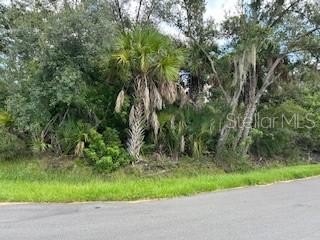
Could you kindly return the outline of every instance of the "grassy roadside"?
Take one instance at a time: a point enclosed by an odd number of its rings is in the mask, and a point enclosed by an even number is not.
[[[266,184],[278,181],[295,179],[313,176],[320,175],[320,164],[314,165],[302,165],[286,167],[256,170],[245,173],[238,173],[222,174],[224,173],[211,174],[206,172],[191,176],[175,176],[140,178],[131,176],[123,176],[112,179],[107,179],[92,175],[86,175],[75,173],[40,172],[32,165],[17,165],[13,167],[9,164],[0,164],[0,202],[57,202],[90,201],[128,200],[164,198],[189,195],[197,193],[244,186]]]

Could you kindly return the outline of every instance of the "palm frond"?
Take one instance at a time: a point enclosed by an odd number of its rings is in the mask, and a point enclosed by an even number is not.
[[[158,132],[159,134],[160,125],[157,114],[155,113],[157,112],[153,112],[151,116],[151,125],[154,131],[154,135],[157,140]]]
[[[122,107],[124,103],[125,95],[124,90],[121,90],[118,95],[116,100],[115,111],[117,113],[119,113],[120,112]]]
[[[159,72],[159,73],[165,80],[170,81],[174,81],[178,79],[181,66],[184,60],[183,55],[181,51],[175,51],[173,50],[169,52],[166,52],[164,56],[162,56],[156,68]]]
[[[125,65],[130,63],[130,51],[128,50],[122,49],[124,50],[121,50],[112,55],[112,56],[117,62],[117,63]]]
[[[183,153],[185,152],[185,139],[184,135],[182,135],[180,143],[180,152]]]
[[[160,88],[160,92],[163,97],[171,104],[175,102],[177,99],[177,87],[176,83],[167,81],[166,81],[162,83],[161,82]]]
[[[153,106],[151,107],[158,110],[162,110],[163,104],[162,98],[156,86],[154,85],[152,88],[152,97],[153,95],[152,104]]]
[[[11,121],[12,120],[10,114],[6,112],[0,112],[0,126],[4,126],[8,125]]]

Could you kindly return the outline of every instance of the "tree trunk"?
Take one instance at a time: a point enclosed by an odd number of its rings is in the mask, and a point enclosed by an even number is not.
[[[252,126],[254,119],[254,115],[256,111],[257,106],[257,102],[254,102],[250,104],[246,110],[244,115],[241,127],[239,130],[237,137],[233,145],[234,150],[235,149],[240,146],[246,146],[245,143],[246,142],[250,132],[252,128]],[[245,147],[244,151],[246,152],[247,147]]]
[[[225,146],[226,141],[229,135],[231,130],[231,129],[236,126],[232,126],[235,120],[234,121],[234,116],[239,103],[239,99],[243,90],[245,81],[246,79],[246,75],[237,70],[237,68],[239,63],[235,61],[234,63],[235,67],[235,72],[234,74],[235,80],[238,84],[238,85],[233,94],[232,99],[228,101],[229,105],[230,105],[231,109],[230,113],[227,116],[227,118],[226,122],[220,132],[220,136],[218,142],[216,150],[218,154]],[[243,61],[244,61],[245,55],[243,55],[242,60]],[[230,119],[230,114],[231,116],[232,119]]]
[[[262,87],[261,87],[257,93],[256,92],[256,79],[253,79],[253,86],[255,86],[251,93],[250,102],[245,112],[240,130],[235,141],[233,145],[234,149],[235,149],[240,146],[246,146],[243,150],[244,153],[247,153],[249,146],[248,144],[245,144],[252,128],[253,121],[254,119],[254,115],[261,98],[268,87],[273,83],[274,79],[274,74],[275,70],[282,60],[282,56],[276,59],[276,60],[272,65],[269,70],[265,78],[264,79]]]
[[[220,136],[217,144],[216,151],[217,153],[221,151],[225,146],[226,141],[229,136],[231,130],[233,126],[232,126],[234,122],[233,118],[236,110],[237,105],[237,101],[233,101],[229,104],[231,104],[231,110],[229,114],[228,112],[227,119],[224,125],[221,129],[220,132]],[[231,120],[230,118],[231,115]]]
[[[217,153],[221,151],[224,148],[226,140],[228,137],[230,133],[230,131],[232,127],[232,122],[229,120],[228,119],[222,128],[221,127],[220,135],[217,145],[216,149]]]

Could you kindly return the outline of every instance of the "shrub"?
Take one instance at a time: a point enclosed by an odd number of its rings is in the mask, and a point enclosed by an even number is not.
[[[46,152],[50,147],[51,149],[51,145],[45,142],[44,138],[40,134],[40,138],[39,136],[33,136],[31,143],[31,149],[34,154],[38,154]]]
[[[251,147],[251,153],[259,157],[268,158],[273,158],[278,156],[290,159],[294,159],[300,150],[300,146],[296,144],[299,138],[303,133],[309,131],[307,127],[309,123],[306,118],[308,111],[293,101],[288,100],[278,105],[265,105],[263,109],[260,110],[258,115],[260,119],[270,119],[270,121],[266,122],[264,128],[262,120],[257,123],[256,128],[253,129],[252,134],[253,143]],[[298,151],[291,151],[295,149]]]
[[[218,152],[220,153],[216,155],[216,159],[215,160],[218,166],[222,167],[226,172],[243,171],[247,171],[251,169],[252,167],[248,155],[244,155],[242,150],[240,149],[241,150],[234,149],[236,150],[226,148]]]
[[[5,127],[3,126],[8,126],[12,121],[11,116],[6,112],[4,112],[0,111],[0,128],[1,126]]]
[[[16,158],[23,155],[24,154],[26,149],[25,146],[24,142],[15,135],[10,133],[6,128],[1,128],[0,126],[0,160],[12,160],[10,159]]]
[[[116,145],[120,146],[121,145],[121,141],[119,136],[119,132],[113,128],[107,127],[106,128],[102,134],[104,140],[106,144],[111,145]]]
[[[124,149],[114,143],[108,144],[104,141],[103,135],[99,133],[95,130],[91,129],[88,136],[89,144],[84,150],[85,157],[90,165],[94,166],[96,170],[100,171],[104,171],[111,172],[129,163],[130,158]]]
[[[271,129],[268,131],[260,131],[256,129],[252,132],[258,131],[261,133],[258,135],[254,134],[253,137],[254,141],[251,147],[251,152],[258,156],[270,158],[274,157],[278,155],[286,156],[294,146],[296,137],[296,133],[293,130],[285,128],[279,128],[275,129]]]
[[[83,152],[85,145],[88,141],[88,134],[91,128],[90,124],[82,122],[83,121],[67,120],[58,130],[58,137],[62,150],[65,154],[73,154],[76,156],[81,156]]]
[[[215,103],[211,102],[201,108],[195,108],[189,105],[184,106],[183,108],[171,107],[164,110],[159,113],[160,131],[158,142],[158,145],[163,147],[164,150],[172,155],[182,153],[186,154],[195,158],[199,158],[203,155],[213,151],[215,146],[216,138],[219,132],[220,124],[225,114],[223,105],[218,101]]]

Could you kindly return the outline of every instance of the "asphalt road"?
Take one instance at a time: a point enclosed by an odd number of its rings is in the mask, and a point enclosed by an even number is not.
[[[166,239],[171,240],[200,240],[204,239],[219,240],[320,240],[320,178],[314,178],[287,183],[280,183],[268,186],[254,187],[202,194],[196,196],[157,201],[135,202],[71,204],[54,204],[4,205],[0,206],[0,240],[109,240],[126,239],[142,240],[146,239],[151,240]]]

